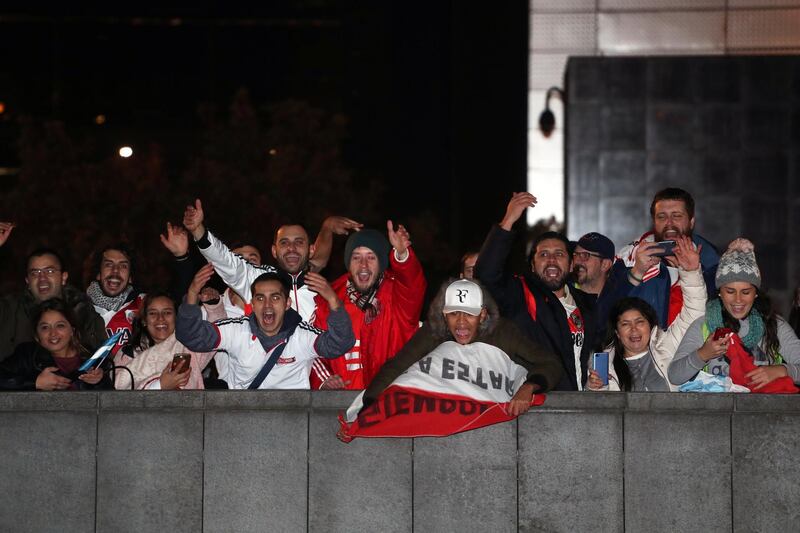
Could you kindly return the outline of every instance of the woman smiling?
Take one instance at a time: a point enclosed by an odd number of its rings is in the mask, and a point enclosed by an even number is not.
[[[761,274],[756,261],[753,244],[745,239],[735,239],[721,258],[716,275],[716,283],[720,295],[708,302],[705,318],[696,320],[688,330],[669,369],[669,380],[676,385],[682,384],[692,379],[702,370],[715,375],[729,376],[729,365],[725,357],[736,333],[743,346],[753,357],[756,368],[745,375],[746,385],[755,392],[779,378],[789,376],[794,383],[800,382],[800,342],[791,327],[780,317],[776,315],[766,294],[761,291]]]

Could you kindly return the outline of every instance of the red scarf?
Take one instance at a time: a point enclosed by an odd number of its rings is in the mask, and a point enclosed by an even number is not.
[[[729,360],[729,376],[734,383],[747,387],[751,392],[762,393],[796,393],[800,391],[789,376],[781,377],[770,382],[764,386],[756,390],[749,386],[745,375],[759,367],[753,363],[753,356],[747,351],[738,335],[734,333],[729,344],[726,355]]]

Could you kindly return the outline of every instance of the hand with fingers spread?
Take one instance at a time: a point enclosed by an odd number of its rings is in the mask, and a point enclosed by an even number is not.
[[[788,372],[785,366],[781,365],[763,365],[745,374],[745,378],[748,380],[747,384],[752,390],[757,391],[778,378],[788,376]]]
[[[411,245],[410,234],[402,224],[398,225],[395,231],[392,220],[387,221],[388,238],[397,255],[397,259],[402,262],[408,257],[408,249]]]
[[[176,257],[182,257],[188,254],[189,245],[188,236],[188,232],[180,226],[176,225],[174,226],[168,222],[166,235],[162,234],[160,236],[161,243]]]
[[[325,278],[318,273],[308,272],[305,276],[304,280],[307,287],[312,291],[318,294],[327,301],[331,310],[335,310],[339,308],[341,302],[333,289]]]
[[[334,374],[325,380],[320,386],[320,390],[341,390],[346,388],[351,382],[351,380],[344,380],[339,374]]]
[[[363,224],[343,216],[328,216],[323,223],[323,229],[327,230],[337,235],[348,235],[350,231],[358,231],[363,228]]]
[[[58,367],[47,367],[36,377],[35,386],[36,390],[49,391],[60,390],[64,390],[70,387],[72,382],[68,379],[54,373],[59,370]]]
[[[184,213],[183,224],[186,229],[190,232],[195,240],[200,240],[205,233],[204,218],[204,213],[201,201],[200,199],[196,199],[193,206],[187,206]]]
[[[187,292],[186,300],[187,304],[196,305],[200,302],[200,293],[215,272],[212,264],[206,264],[197,271],[191,283]]]
[[[78,379],[86,383],[93,385],[97,385],[101,381],[103,377],[103,373],[102,369],[98,368],[93,368],[93,369],[79,376]]]
[[[0,222],[0,247],[3,246],[8,239],[11,233],[15,226],[14,222]]]
[[[691,239],[684,235],[680,235],[675,238],[674,256],[679,267],[686,271],[694,271],[700,268],[700,253],[702,245],[695,247]]]
[[[522,215],[525,209],[535,207],[537,200],[530,192],[518,192],[512,194],[512,197],[507,206],[507,209],[504,217],[500,223],[500,227],[507,231],[511,231],[513,225]]]
[[[172,362],[168,363],[159,378],[161,390],[173,390],[182,388],[187,384],[190,376],[190,370],[188,361],[184,359],[179,362],[175,369],[172,369]]]

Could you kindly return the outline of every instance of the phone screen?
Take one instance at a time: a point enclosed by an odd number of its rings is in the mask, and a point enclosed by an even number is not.
[[[675,241],[661,241],[656,243],[661,250],[663,250],[652,254],[652,256],[657,257],[662,257],[673,256],[674,254]]]
[[[608,385],[609,381],[608,374],[609,354],[606,352],[599,352],[593,354],[593,368],[597,373],[602,381],[604,385]]]

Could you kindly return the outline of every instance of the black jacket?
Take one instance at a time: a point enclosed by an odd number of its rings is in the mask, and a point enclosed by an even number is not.
[[[34,326],[32,319],[35,309],[38,304],[29,290],[27,289],[0,298],[0,360],[9,356],[18,344],[33,340]],[[81,343],[89,349],[93,350],[100,346],[107,338],[103,319],[95,310],[93,304],[85,293],[70,285],[65,285],[62,289],[62,298],[68,306],[72,308],[76,316],[77,326],[80,336]]]
[[[566,311],[555,294],[551,291],[534,275],[527,273],[520,277],[510,275],[505,268],[514,235],[496,225],[490,231],[480,252],[475,268],[476,277],[487,287],[499,306],[501,315],[513,320],[524,333],[556,354],[562,362],[564,373],[554,390],[578,390],[572,334],[567,321]],[[569,290],[584,320],[584,337],[580,360],[583,386],[586,382],[589,357],[598,341],[595,302],[595,298],[571,286]],[[522,283],[526,284],[536,303],[536,318],[532,317],[528,310]]]
[[[8,391],[13,390],[29,391],[34,390],[37,377],[45,368],[57,366],[52,355],[45,349],[35,342],[26,342],[18,345],[11,356],[0,362],[0,390]],[[74,380],[79,390],[95,390],[114,389],[107,373],[96,386],[77,379]],[[89,355],[85,354],[84,360]]]

